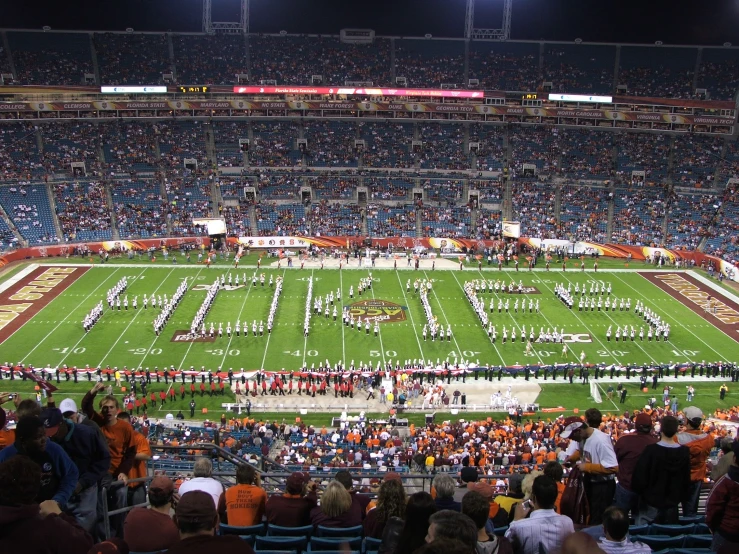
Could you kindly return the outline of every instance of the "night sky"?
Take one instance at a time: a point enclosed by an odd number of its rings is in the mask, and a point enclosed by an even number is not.
[[[579,37],[586,41],[648,43],[661,40],[666,44],[695,44],[718,45],[728,41],[739,47],[739,0],[514,0],[512,38],[534,40],[542,39],[571,41]],[[337,34],[342,27],[373,28],[380,35],[422,36],[428,32],[438,37],[462,37],[464,28],[465,0],[251,0],[251,32],[276,32]],[[201,31],[202,0],[71,0],[67,2],[56,0],[2,0],[0,4],[0,24],[6,28],[40,28],[47,24],[54,29],[119,30],[132,27],[137,31]],[[501,18],[503,0],[476,0],[475,27],[499,27]],[[213,21],[238,21],[239,0],[213,0]]]

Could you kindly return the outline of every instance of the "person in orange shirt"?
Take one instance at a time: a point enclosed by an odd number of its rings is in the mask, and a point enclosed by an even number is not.
[[[566,487],[562,481],[564,474],[563,468],[558,461],[550,461],[544,466],[543,473],[547,476],[554,480],[557,486],[557,497],[555,501],[554,508],[557,513],[561,513],[560,506],[563,493]]]
[[[266,493],[261,487],[260,479],[254,468],[249,463],[238,466],[236,473],[237,484],[229,488],[220,497],[218,511],[222,523],[235,526],[249,526],[256,525],[262,522],[265,511],[267,497]]]
[[[130,480],[147,477],[147,473],[146,460],[151,458],[152,453],[148,439],[142,433],[134,432],[133,436],[133,440],[136,449],[136,453],[140,455],[134,461],[128,473],[128,480]],[[134,506],[146,502],[146,490],[143,482],[137,482],[135,483],[128,483],[128,506]],[[126,421],[130,423],[130,415],[126,411],[122,411],[117,415],[117,419]]]

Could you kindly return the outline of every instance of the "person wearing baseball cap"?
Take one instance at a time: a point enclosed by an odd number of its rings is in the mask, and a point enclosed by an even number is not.
[[[173,545],[167,550],[167,554],[201,554],[205,552],[217,552],[221,554],[254,554],[254,549],[237,535],[229,535],[217,536],[216,531],[219,525],[219,520],[216,507],[210,494],[199,490],[194,490],[184,494],[178,502],[175,511],[174,521],[179,531],[180,540]]]
[[[76,518],[79,524],[88,532],[92,532],[97,518],[97,507],[98,485],[106,475],[110,464],[110,456],[107,446],[99,435],[91,428],[76,424],[71,420],[64,418],[61,410],[56,408],[46,408],[40,413],[47,437],[63,449],[78,469],[79,475],[73,494],[67,505],[67,511]]]
[[[311,510],[317,506],[317,485],[311,481],[307,473],[294,472],[286,480],[285,494],[281,495],[276,494],[269,497],[266,503],[265,514],[268,524],[289,527],[299,527],[311,524],[310,515]]]
[[[604,433],[598,429],[602,420],[601,412],[595,408],[590,408],[585,413],[586,423],[576,416],[567,418],[564,423],[564,430],[559,434],[563,438],[569,438],[578,443],[578,451],[569,457],[570,461],[575,462],[579,468],[585,475],[584,483],[590,510],[590,525],[598,525],[602,523],[603,512],[612,503],[616,488],[615,475],[618,470],[618,462],[610,436]]]
[[[631,514],[636,520],[639,495],[631,490],[631,480],[638,460],[647,445],[654,444],[659,440],[652,433],[653,426],[651,416],[643,411],[634,418],[634,431],[619,438],[614,447],[618,463],[616,492],[614,502],[617,506],[625,511],[627,515]]]
[[[703,412],[694,405],[684,408],[683,413],[686,420],[686,429],[677,434],[677,443],[686,446],[690,449],[691,469],[691,487],[688,495],[682,504],[684,517],[692,517],[697,515],[699,497],[701,488],[706,476],[707,471],[706,462],[714,445],[714,437],[709,433],[704,432],[701,428],[704,417]]]
[[[149,485],[148,495],[150,507],[137,507],[130,511],[124,522],[124,531],[123,538],[133,552],[154,552],[168,549],[179,540],[179,530],[170,516],[175,492],[174,483],[168,476],[155,476]],[[156,533],[152,533],[151,529],[156,529]]]

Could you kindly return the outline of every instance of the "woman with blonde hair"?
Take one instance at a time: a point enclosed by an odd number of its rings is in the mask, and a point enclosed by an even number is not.
[[[351,495],[340,482],[334,480],[329,483],[321,497],[320,506],[315,507],[311,512],[311,522],[314,527],[322,526],[338,528],[351,527],[357,526],[362,524],[362,513],[359,503],[353,503]]]
[[[522,491],[524,495],[524,501],[528,500],[531,498],[534,480],[539,476],[544,474],[539,470],[535,470],[530,473],[524,477],[522,484]]]
[[[365,537],[382,538],[384,529],[387,522],[391,517],[395,517],[405,520],[405,516],[407,497],[402,483],[398,478],[382,482],[378,494],[377,507],[373,509],[367,514],[363,523]]]

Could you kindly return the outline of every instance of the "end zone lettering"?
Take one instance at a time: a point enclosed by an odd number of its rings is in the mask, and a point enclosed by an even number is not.
[[[350,313],[356,318],[360,317],[364,320],[377,321],[380,323],[386,323],[397,322],[406,320],[406,315],[407,307],[403,306],[387,301],[379,299],[362,300],[349,305],[348,306]]]

